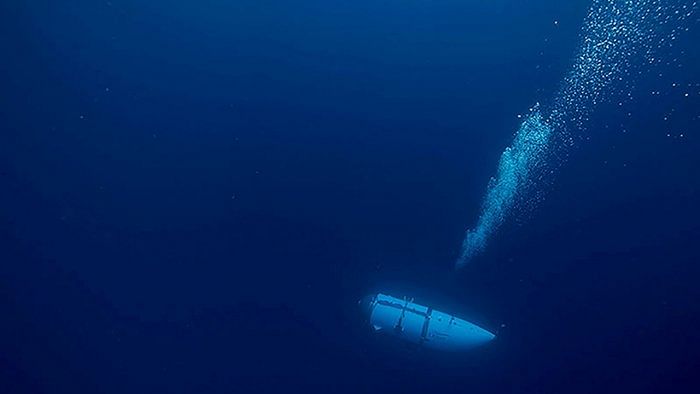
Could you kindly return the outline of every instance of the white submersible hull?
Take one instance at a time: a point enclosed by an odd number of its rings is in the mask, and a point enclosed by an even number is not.
[[[411,300],[397,298],[382,294],[377,294],[373,296],[365,297],[360,303],[367,315],[370,324],[374,331],[387,333],[409,342],[433,349],[454,351],[467,350],[486,343],[494,339],[496,335],[474,324],[446,313],[422,305],[416,304]]]

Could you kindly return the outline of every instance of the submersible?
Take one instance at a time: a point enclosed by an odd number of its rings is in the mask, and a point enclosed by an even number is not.
[[[494,339],[496,335],[474,324],[446,313],[413,302],[413,299],[400,299],[384,294],[376,294],[362,299],[359,303],[368,318],[369,324],[375,332],[381,332],[398,337],[406,341],[431,349],[456,351],[467,350],[486,343]]]

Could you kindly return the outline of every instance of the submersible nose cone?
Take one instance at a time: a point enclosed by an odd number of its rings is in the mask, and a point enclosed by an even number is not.
[[[486,343],[491,341],[495,339],[496,335],[480,327],[476,326],[476,332],[471,335],[475,335],[476,341],[480,341],[482,343]]]

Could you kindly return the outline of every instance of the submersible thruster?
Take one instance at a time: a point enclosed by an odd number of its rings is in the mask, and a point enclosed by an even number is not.
[[[367,315],[370,325],[375,332],[383,332],[400,338],[406,341],[431,349],[457,351],[470,349],[488,342],[495,338],[494,334],[474,324],[446,313],[413,302],[413,299],[400,299],[384,294],[378,294],[361,299],[359,303]]]

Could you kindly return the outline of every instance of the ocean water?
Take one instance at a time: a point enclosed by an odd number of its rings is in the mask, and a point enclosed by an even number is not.
[[[280,2],[259,0],[139,1],[0,1],[0,393],[487,393],[698,392],[700,304],[700,29],[698,4],[683,0],[302,1]],[[377,292],[409,297],[473,321],[497,334],[495,341],[468,352],[442,354],[371,333],[356,301]]]

